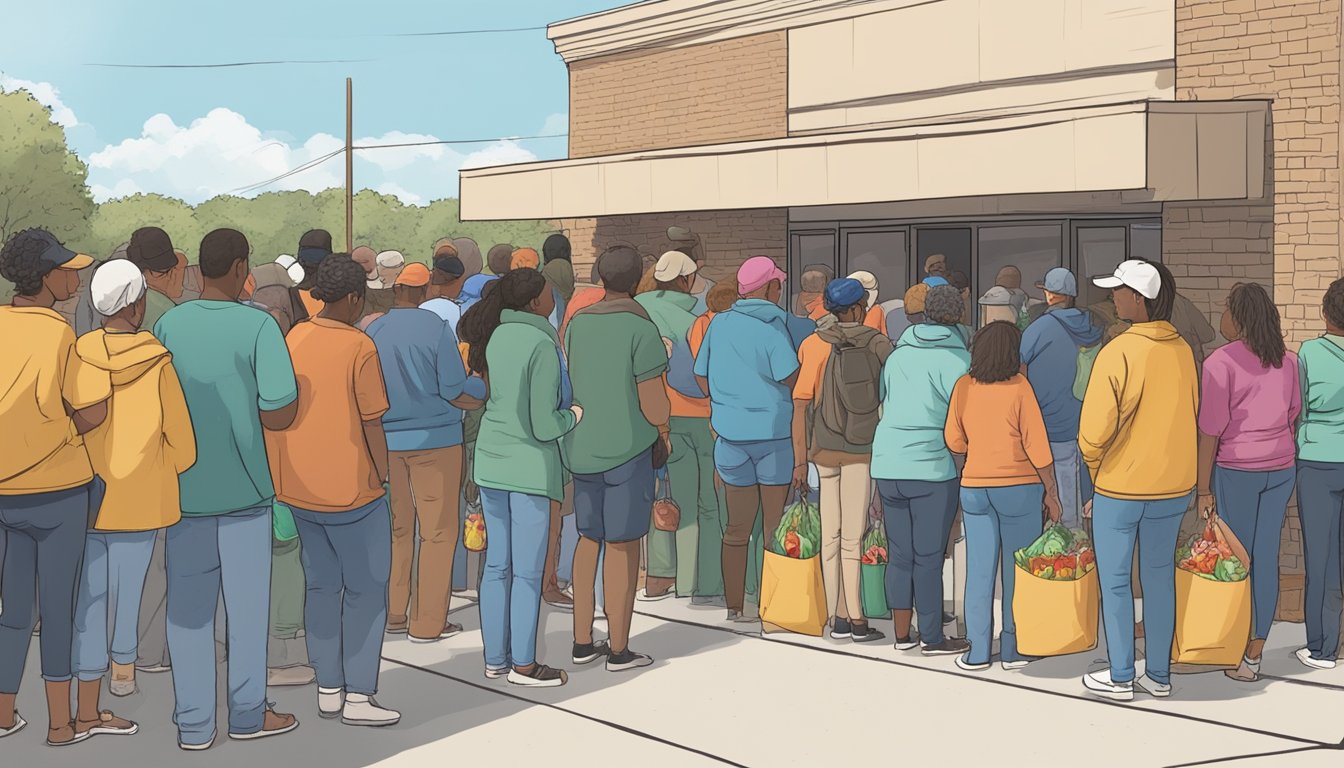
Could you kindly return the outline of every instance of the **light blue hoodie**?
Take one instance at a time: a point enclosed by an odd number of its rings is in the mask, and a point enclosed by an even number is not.
[[[791,389],[782,382],[798,370],[797,346],[816,328],[814,323],[806,320],[807,326],[791,321],[792,316],[779,306],[761,299],[739,299],[731,309],[716,316],[710,324],[695,362],[694,374],[708,379],[713,429],[724,439],[733,442],[758,442],[790,438],[792,411]]]
[[[956,478],[956,470],[943,436],[952,391],[957,381],[969,371],[971,357],[967,336],[961,327],[919,323],[906,329],[884,366],[881,381],[883,412],[874,439],[871,472],[874,479],[944,482]]]
[[[1027,376],[1041,408],[1050,442],[1077,441],[1082,403],[1073,395],[1073,385],[1077,370],[1077,359],[1080,347],[1092,347],[1101,341],[1103,329],[1092,324],[1090,313],[1074,308],[1052,308],[1028,327],[1022,336],[1020,351],[1022,364],[1027,366]]]

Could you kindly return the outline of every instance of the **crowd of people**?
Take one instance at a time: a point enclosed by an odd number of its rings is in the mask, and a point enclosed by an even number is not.
[[[860,550],[876,500],[886,535],[885,597],[897,651],[955,657],[957,667],[976,672],[992,665],[996,584],[1002,586],[998,660],[1009,671],[1036,661],[1017,650],[1013,558],[1053,523],[1093,529],[1109,667],[1082,677],[1086,691],[1111,699],[1170,695],[1177,539],[1186,512],[1223,519],[1250,551],[1254,625],[1234,680],[1255,680],[1277,606],[1279,533],[1296,487],[1306,558],[1307,645],[1296,656],[1308,668],[1333,668],[1340,644],[1344,439],[1344,279],[1324,292],[1325,335],[1289,352],[1271,296],[1253,282],[1232,288],[1220,326],[1227,343],[1204,359],[1207,320],[1174,322],[1186,303],[1165,265],[1134,259],[1092,282],[1111,296],[1104,307],[1078,308],[1079,280],[1065,267],[1047,272],[1032,299],[1011,267],[975,302],[967,279],[934,256],[901,301],[880,304],[877,277],[807,266],[788,300],[789,277],[767,256],[748,258],[727,281],[706,280],[691,248],[651,257],[626,244],[602,251],[587,287],[576,283],[569,240],[556,234],[537,249],[442,238],[426,264],[364,246],[336,254],[325,230],[305,232],[295,254],[253,267],[246,235],[228,228],[204,236],[193,268],[163,229],[145,226],[101,265],[35,228],[11,235],[0,252],[0,275],[15,285],[13,304],[0,308],[0,427],[9,438],[0,453],[0,738],[25,727],[14,704],[36,624],[53,747],[139,729],[99,703],[104,677],[114,697],[134,694],[137,672],[172,672],[179,746],[202,751],[216,742],[217,660],[227,662],[227,736],[241,741],[288,733],[299,720],[270,706],[266,686],[316,684],[318,714],[354,726],[393,726],[401,714],[377,700],[384,636],[431,644],[461,633],[449,603],[477,593],[485,678],[531,687],[564,686],[570,673],[537,657],[541,604],[574,613],[571,662],[623,673],[654,663],[631,646],[635,602],[682,598],[749,623],[761,612],[759,540],[775,532],[791,499],[817,494],[821,516],[819,553],[830,638],[875,643],[886,635],[867,621],[860,592]],[[953,541],[965,534],[965,638],[947,629],[942,572]],[[1146,666],[1136,669],[1134,566],[1142,591]],[[484,558],[463,545],[468,513],[484,520]]]

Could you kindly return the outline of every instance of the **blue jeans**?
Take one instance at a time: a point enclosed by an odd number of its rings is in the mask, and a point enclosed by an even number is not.
[[[1018,654],[1012,608],[1015,580],[1014,556],[1016,551],[1029,546],[1041,534],[1044,487],[1038,484],[993,488],[961,488],[960,494],[965,534],[967,563],[965,602],[967,638],[971,645],[967,661],[976,664],[989,663],[992,651],[993,623],[993,606],[996,571],[1000,574],[1003,588],[1001,613],[1003,626],[1000,632],[1000,657],[1003,662],[1021,661],[1031,658]]]
[[[1092,515],[1097,566],[1101,590],[1101,610],[1113,683],[1130,682],[1136,677],[1132,577],[1134,551],[1137,544],[1142,593],[1147,675],[1157,683],[1168,684],[1170,679],[1170,663],[1175,624],[1175,552],[1182,519],[1192,500],[1193,493],[1172,499],[1144,501],[1115,499],[1098,493],[1094,495]]]
[[[1075,440],[1049,443],[1062,511],[1061,523],[1071,529],[1081,528],[1081,511],[1083,497],[1082,478],[1083,472],[1078,444]]]
[[[889,558],[885,573],[886,596],[891,610],[909,610],[918,606],[918,629],[921,642],[935,646],[943,641],[943,571],[945,550],[957,507],[958,482],[955,478],[941,482],[879,479],[877,485],[883,508]]]
[[[125,665],[134,664],[138,654],[138,627],[141,598],[158,530],[140,532],[118,532],[88,531],[86,538],[84,560],[74,615],[75,629],[73,650],[74,672],[80,681],[99,680],[108,673],[109,655],[112,662]],[[111,628],[109,644],[109,614],[111,614]]]
[[[260,732],[267,706],[266,681],[272,536],[271,503],[219,516],[186,517],[166,531],[165,556],[167,579],[167,640],[172,661],[176,701],[174,719],[183,745],[206,744],[216,732],[217,682],[215,644],[215,620],[222,588],[227,626],[229,733],[242,735]]]
[[[362,507],[339,513],[314,512],[291,506],[299,535],[306,585],[304,612],[306,648],[320,687],[371,696],[376,695],[388,606],[388,586],[391,564],[391,519],[386,496]]]
[[[1247,549],[1250,556],[1250,580],[1252,592],[1252,639],[1265,639],[1270,631],[1277,608],[1279,585],[1279,561],[1281,534],[1288,502],[1294,488],[1296,473],[1293,468],[1271,471],[1244,471],[1215,466],[1214,487],[1219,515]]]
[[[480,611],[486,665],[491,668],[526,667],[535,662],[542,583],[550,516],[550,498],[482,487],[481,492],[487,535],[486,563],[480,590]]]
[[[1298,461],[1297,488],[1298,508],[1304,546],[1305,586],[1304,610],[1306,627],[1307,647],[1312,657],[1321,660],[1336,660],[1340,643],[1341,614],[1344,610],[1344,577],[1341,573],[1341,554],[1344,544],[1344,463]]]

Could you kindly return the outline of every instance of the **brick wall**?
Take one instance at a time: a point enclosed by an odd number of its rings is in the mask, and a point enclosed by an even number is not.
[[[677,246],[667,239],[667,229],[674,225],[687,228],[699,236],[703,255],[702,269],[707,278],[715,280],[734,274],[741,263],[751,256],[766,255],[774,258],[781,268],[786,268],[787,244],[787,211],[783,209],[755,209],[747,210],[634,215],[562,220],[559,228],[567,231],[572,245],[576,276],[581,283],[587,281],[595,259],[605,248],[618,244],[628,244],[656,257]]]
[[[1340,126],[1340,0],[1177,0],[1177,98],[1181,100],[1272,99],[1267,204],[1246,206],[1168,206],[1164,218],[1164,252],[1185,291],[1212,314],[1231,283],[1244,278],[1271,284],[1284,317],[1284,328],[1292,347],[1322,332],[1319,304],[1326,285],[1341,276],[1339,136]],[[1301,535],[1295,509],[1290,509],[1281,540],[1281,618],[1301,620]]]
[[[570,100],[569,157],[576,158],[615,153],[743,140],[779,138],[787,136],[787,33],[780,31],[676,49],[634,52],[575,62],[570,67]]]

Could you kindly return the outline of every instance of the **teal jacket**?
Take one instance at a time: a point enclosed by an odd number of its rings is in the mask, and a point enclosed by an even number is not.
[[[667,384],[683,396],[701,399],[707,398],[694,376],[694,357],[689,346],[689,332],[698,316],[694,312],[697,300],[691,294],[659,290],[638,295],[635,299],[645,310],[663,338],[671,342],[667,380]]]
[[[884,365],[880,387],[883,409],[873,444],[871,475],[876,479],[941,482],[956,478],[956,469],[943,436],[952,391],[958,379],[969,371],[971,357],[966,332],[960,327],[918,323],[906,329]]]
[[[1328,335],[1302,343],[1298,354],[1303,406],[1298,428],[1298,458],[1305,461],[1339,463],[1344,463],[1344,337]]]
[[[576,419],[571,411],[561,408],[561,373],[557,333],[546,319],[530,313],[504,309],[500,324],[491,337],[486,354],[489,373],[489,394],[476,441],[473,478],[479,487],[563,500],[563,469],[558,439],[576,427]]]

